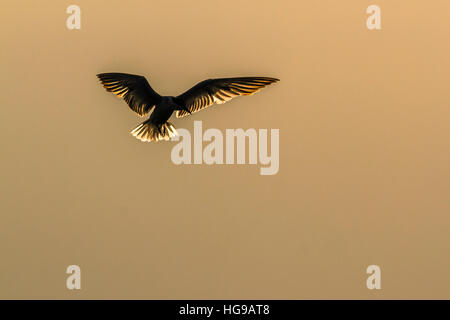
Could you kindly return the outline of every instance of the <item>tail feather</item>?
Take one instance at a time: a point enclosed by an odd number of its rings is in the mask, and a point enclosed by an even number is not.
[[[169,122],[167,122],[161,125],[157,125],[152,123],[149,119],[141,124],[131,131],[131,134],[138,139],[145,142],[165,140],[171,140],[169,139],[178,135],[178,134],[174,126]]]

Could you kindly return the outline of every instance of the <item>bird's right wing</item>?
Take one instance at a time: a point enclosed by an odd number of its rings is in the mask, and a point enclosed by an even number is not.
[[[113,93],[120,98],[123,98],[131,109],[139,115],[143,116],[150,112],[155,105],[161,100],[161,96],[152,89],[145,77],[136,75],[121,73],[100,73],[102,74],[97,74],[97,76],[106,90]]]
[[[177,117],[179,118],[201,110],[216,103],[220,104],[228,101],[237,96],[250,95],[255,93],[266,86],[275,82],[279,81],[279,79],[266,77],[238,77],[236,78],[223,78],[206,80],[199,83],[184,93],[175,98],[179,105],[187,108],[190,111],[183,110],[177,111]]]

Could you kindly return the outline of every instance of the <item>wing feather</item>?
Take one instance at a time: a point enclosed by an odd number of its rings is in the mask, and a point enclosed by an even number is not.
[[[118,98],[123,98],[131,109],[139,115],[143,116],[150,112],[155,105],[161,100],[161,96],[152,89],[145,77],[136,75],[121,73],[102,73],[97,75],[104,88],[109,92],[114,93]]]
[[[229,78],[211,79],[203,81],[199,83],[184,93],[176,97],[175,99],[177,103],[187,108],[192,113],[199,111],[208,107],[215,103],[220,104],[224,103],[238,96],[251,95],[257,92],[266,86],[279,81],[279,79],[267,77],[239,77],[237,78]],[[177,112],[177,117],[183,117],[190,114],[186,111],[182,110]]]

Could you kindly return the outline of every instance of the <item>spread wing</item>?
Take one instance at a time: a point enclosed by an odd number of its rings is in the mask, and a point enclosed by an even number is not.
[[[226,102],[237,96],[248,95],[254,94],[266,86],[278,81],[280,79],[265,77],[239,77],[235,78],[231,78],[211,79],[203,81],[199,83],[184,93],[176,97],[175,99],[178,104],[185,107],[192,113],[202,110],[216,103],[221,104]],[[177,111],[176,117],[180,118],[190,114],[186,110]]]
[[[154,106],[160,101],[161,96],[152,89],[144,76],[121,73],[103,73],[97,75],[97,76],[106,90],[113,93],[120,98],[124,99],[130,108],[132,110],[141,116],[143,116],[151,111]]]

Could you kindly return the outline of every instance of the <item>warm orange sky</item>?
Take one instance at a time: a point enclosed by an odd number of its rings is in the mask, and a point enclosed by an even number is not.
[[[5,1],[0,4],[2,49],[0,53],[2,174],[0,210],[0,298],[248,299],[449,298],[450,153],[449,35],[450,27],[448,0],[398,2],[394,1],[197,1]],[[125,104],[103,89],[94,75],[113,71],[144,74],[155,90],[164,95],[177,95],[201,80],[216,77],[259,75],[277,77],[282,80],[251,97],[238,98],[185,118],[170,120],[176,127],[192,130],[194,120],[202,120],[204,128],[280,129],[280,169],[277,175],[261,176],[256,165],[174,165],[169,158],[174,142],[144,144],[128,134],[141,121]],[[82,290],[70,291],[65,288],[66,268],[73,263],[82,269]],[[82,12],[82,30],[66,30],[66,8],[71,4],[79,5]],[[382,30],[369,31],[366,26],[366,8],[374,3],[381,7]],[[382,271],[382,290],[366,289],[366,266],[378,264]]]

